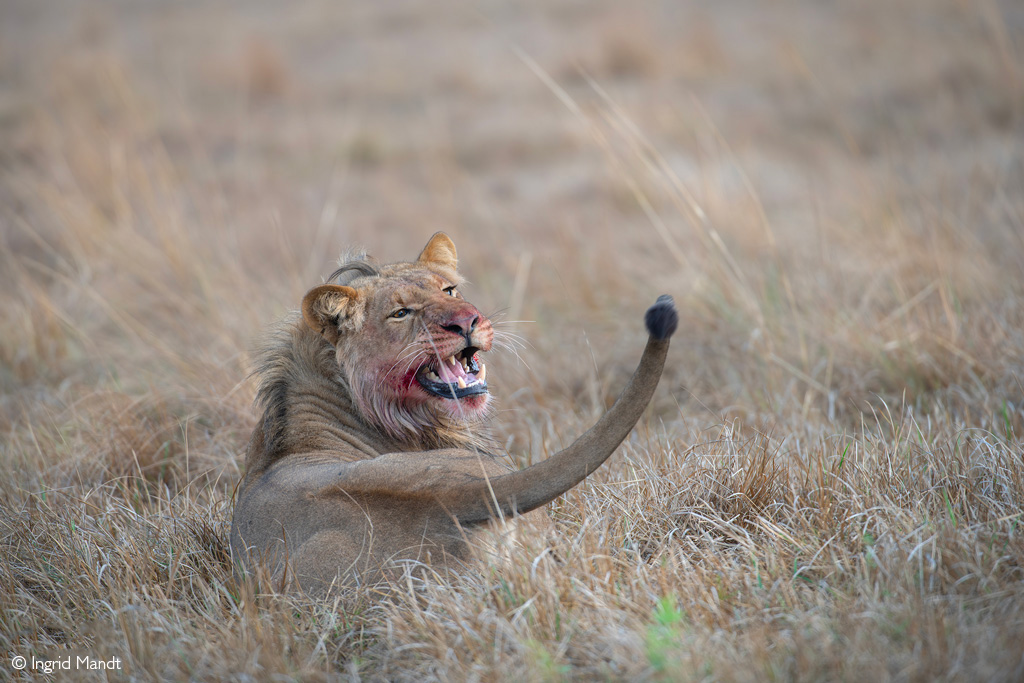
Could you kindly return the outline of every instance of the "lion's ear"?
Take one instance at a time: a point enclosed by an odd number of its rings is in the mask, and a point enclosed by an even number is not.
[[[309,291],[302,300],[302,312],[305,322],[313,329],[321,334],[332,344],[337,344],[340,335],[339,324],[340,318],[350,312],[353,305],[359,298],[358,291],[351,287],[329,284],[324,284]]]
[[[457,271],[457,255],[455,246],[451,239],[443,232],[437,232],[431,238],[417,259],[417,263],[426,263],[433,264],[452,269]]]

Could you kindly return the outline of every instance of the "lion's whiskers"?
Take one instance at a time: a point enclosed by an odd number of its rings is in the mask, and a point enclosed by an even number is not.
[[[421,340],[417,339],[407,344],[399,353],[399,357],[396,361],[379,379],[376,385],[377,390],[381,390],[386,379],[394,373],[395,369],[401,364],[403,365],[397,374],[404,375],[421,357],[425,355],[421,347]]]
[[[408,344],[399,351],[397,360],[385,374],[389,374],[402,362],[411,357],[415,357],[419,353],[419,349],[417,348],[418,340]]]
[[[528,344],[522,337],[506,331],[500,331],[496,330],[492,341],[493,347],[506,351],[515,357],[516,360],[524,366],[532,373],[530,366],[521,355],[520,350],[525,349]]]

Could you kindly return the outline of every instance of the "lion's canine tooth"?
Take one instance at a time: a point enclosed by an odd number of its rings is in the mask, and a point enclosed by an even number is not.
[[[428,379],[439,381],[440,381],[440,377],[439,376],[435,371],[431,370],[427,374]]]
[[[485,381],[486,373],[486,365],[481,362],[480,368],[477,374],[478,380],[482,382]]]
[[[467,385],[463,377],[458,377],[457,380],[457,384],[460,389],[464,389],[468,386]]]
[[[453,355],[449,357],[448,362],[452,365],[454,366],[456,364],[456,360],[454,356],[455,355]]]

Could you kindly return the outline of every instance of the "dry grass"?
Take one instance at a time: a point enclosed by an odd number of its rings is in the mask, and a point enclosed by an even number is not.
[[[1024,176],[1024,68],[1020,10],[1014,4],[902,0],[862,9],[810,3],[720,4],[698,12],[675,6],[494,8],[479,16],[442,3],[432,11],[366,4],[352,8],[311,0],[288,10],[254,10],[246,2],[203,8],[155,5],[127,13],[117,2],[88,15],[75,4],[11,2],[0,13],[0,403],[0,651],[44,658],[72,651],[125,661],[113,679],[622,680],[1019,680],[1024,677]],[[524,464],[545,457],[580,433],[615,397],[643,345],[639,314],[658,292],[674,293],[683,320],[655,405],[610,463],[528,525],[511,562],[488,565],[449,584],[408,578],[389,599],[360,590],[329,604],[254,592],[232,580],[225,533],[252,416],[246,349],[355,243],[384,258],[410,257],[436,228],[452,233],[471,281],[470,300],[509,319],[530,345],[521,355],[491,362],[500,403],[494,433]]]

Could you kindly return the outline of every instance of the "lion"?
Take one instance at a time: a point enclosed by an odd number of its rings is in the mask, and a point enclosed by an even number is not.
[[[263,412],[251,437],[232,521],[230,548],[237,570],[244,575],[265,568],[280,588],[322,595],[333,588],[386,582],[403,561],[420,562],[442,571],[466,566],[472,559],[473,534],[492,523],[529,512],[557,498],[597,469],[627,436],[647,406],[659,381],[678,316],[671,298],[662,295],[644,316],[649,337],[638,367],[614,405],[591,428],[568,447],[536,465],[515,471],[481,445],[476,429],[487,415],[490,399],[487,368],[482,356],[492,348],[495,333],[491,321],[463,298],[455,245],[445,233],[435,233],[415,261],[384,264],[363,257],[345,264],[325,283],[310,290],[302,299],[301,314],[284,323],[260,355],[255,372],[258,377],[257,406]]]

